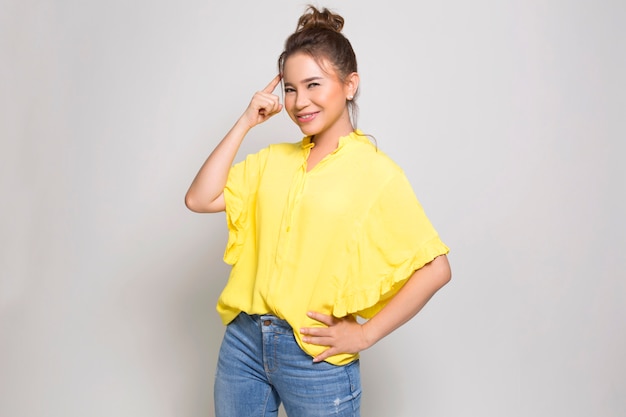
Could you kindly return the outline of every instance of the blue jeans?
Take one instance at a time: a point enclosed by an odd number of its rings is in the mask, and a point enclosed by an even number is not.
[[[294,338],[293,331],[287,322],[270,315],[249,315],[242,313],[227,326],[220,351],[214,390],[216,417],[266,417],[277,416],[279,405],[283,403],[286,413],[291,417],[359,417],[361,390],[359,360],[344,366],[337,366],[325,362],[313,363],[311,356],[302,351]]]

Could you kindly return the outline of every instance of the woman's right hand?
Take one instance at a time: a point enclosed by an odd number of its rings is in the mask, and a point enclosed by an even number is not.
[[[281,111],[283,107],[278,96],[272,93],[280,82],[281,78],[280,73],[262,90],[256,93],[253,97],[250,103],[241,118],[248,128],[251,128],[259,124],[264,122]]]
[[[224,211],[225,203],[223,192],[230,169],[240,146],[249,129],[265,121],[282,110],[283,106],[280,102],[279,97],[272,93],[281,81],[281,76],[277,75],[265,88],[254,95],[247,109],[209,156],[194,179],[185,197],[185,203],[191,211],[204,213]]]

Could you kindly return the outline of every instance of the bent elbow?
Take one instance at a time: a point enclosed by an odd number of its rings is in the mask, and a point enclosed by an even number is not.
[[[185,202],[185,206],[191,211],[195,213],[206,213],[210,212],[207,208],[201,201],[196,198],[194,198],[192,194],[188,192],[185,197],[184,202]]]
[[[452,270],[448,267],[447,271],[444,274],[442,278],[443,282],[443,286],[444,285],[448,284],[451,280],[452,276],[451,271]]]
[[[198,213],[215,213],[220,212],[225,210],[225,205],[224,201],[223,194],[212,200],[202,199],[204,198],[198,198],[198,193],[187,192],[184,201],[187,208],[193,212]]]
[[[438,268],[437,274],[440,283],[442,287],[451,281],[452,276],[451,269],[449,262],[446,255],[443,255],[436,258],[436,264]]]
[[[198,211],[195,200],[192,197],[189,192],[185,195],[184,201],[185,205],[190,211],[194,212],[198,212]]]

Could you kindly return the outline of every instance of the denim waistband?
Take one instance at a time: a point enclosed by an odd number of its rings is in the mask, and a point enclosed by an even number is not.
[[[292,328],[287,321],[270,314],[260,315],[250,315],[249,317],[259,324],[263,332],[268,332],[289,333],[293,332]]]

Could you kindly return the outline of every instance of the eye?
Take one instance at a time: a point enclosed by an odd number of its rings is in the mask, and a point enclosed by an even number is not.
[[[285,93],[291,93],[295,92],[295,89],[292,87],[285,87],[284,90]]]
[[[307,85],[307,88],[313,88],[319,86],[320,84],[316,82],[312,82]]]

